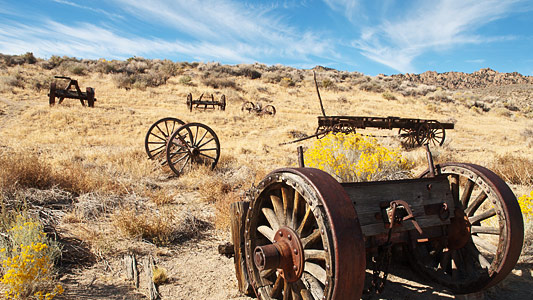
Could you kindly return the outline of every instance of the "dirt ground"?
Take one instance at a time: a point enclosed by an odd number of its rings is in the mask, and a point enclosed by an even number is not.
[[[244,300],[253,298],[247,297],[239,293],[234,271],[233,259],[220,255],[217,249],[218,245],[230,240],[229,235],[222,232],[210,231],[204,239],[191,241],[178,247],[166,248],[159,251],[155,257],[156,264],[166,269],[169,277],[168,282],[158,287],[161,299],[202,299],[211,300],[234,299]],[[533,282],[532,273],[533,263],[520,262],[505,281],[483,293],[465,296],[455,296],[444,288],[423,278],[411,270],[406,262],[392,262],[391,271],[383,294],[371,296],[365,294],[363,299],[424,299],[428,300],[451,299],[484,299],[488,300],[505,299],[527,299],[530,295],[530,289]],[[142,286],[136,290],[132,281],[126,279],[124,266],[120,260],[107,262],[100,262],[88,268],[70,270],[67,274],[62,276],[61,281],[65,287],[65,293],[59,299],[146,299],[147,288]]]

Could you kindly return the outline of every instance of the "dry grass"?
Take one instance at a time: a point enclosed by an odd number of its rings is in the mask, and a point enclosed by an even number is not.
[[[200,219],[188,212],[183,213],[180,215],[176,212],[170,209],[152,210],[144,210],[140,211],[133,209],[123,208],[112,216],[113,222],[123,233],[130,237],[143,240],[148,241],[157,245],[167,245],[184,242],[191,239],[200,237],[210,226],[207,222]]]
[[[125,61],[85,61],[58,57],[28,65],[23,58],[10,58],[1,72],[7,83],[0,88],[0,187],[3,191],[33,188],[43,190],[54,188],[69,191],[74,199],[71,210],[63,218],[64,226],[91,245],[93,252],[108,256],[128,247],[121,240],[132,241],[146,240],[159,244],[172,244],[204,232],[213,221],[219,229],[228,228],[229,220],[227,213],[230,203],[239,200],[245,190],[276,168],[297,165],[295,144],[283,146],[277,145],[314,132],[320,111],[311,70],[298,70],[282,66],[249,65],[225,66],[215,63],[174,63],[136,58]],[[434,119],[441,121],[457,120],[455,129],[447,131],[445,146],[432,150],[436,162],[455,161],[476,163],[490,167],[497,158],[508,153],[521,153],[522,157],[533,157],[530,132],[531,122],[526,113],[498,106],[498,100],[478,99],[492,108],[487,112],[474,106],[468,108],[474,98],[466,94],[452,97],[432,86],[412,85],[384,78],[317,68],[317,77],[321,85],[329,87],[320,90],[327,115],[376,116],[395,116],[407,118]],[[147,159],[144,150],[144,137],[149,127],[157,120],[171,115],[187,122],[200,122],[212,127],[221,142],[221,158],[214,171],[200,168],[176,178],[166,169]],[[78,100],[66,99],[61,106],[48,107],[47,86],[54,76],[64,72],[70,74],[78,80],[82,89],[88,86],[95,88],[97,100],[95,109],[82,108]],[[185,102],[188,92],[196,97],[202,93],[213,93],[217,99],[224,93],[227,99],[226,111],[188,111]],[[146,77],[159,72],[166,78],[160,85],[148,84],[144,86],[126,85],[130,90],[117,88],[114,77],[142,74]],[[274,105],[278,113],[273,118],[244,113],[240,109],[243,101],[258,101]],[[425,152],[420,148],[404,151],[404,155],[416,163],[416,170],[426,168]],[[359,130],[363,134],[386,136],[395,149],[400,143],[396,130]],[[88,69],[74,76],[80,64],[85,64]],[[519,173],[524,178],[527,161],[523,161]],[[121,230],[120,238],[111,233],[115,225]],[[397,100],[384,99],[383,93],[391,93]],[[206,82],[217,78],[231,83]],[[313,139],[299,143],[309,148]],[[505,110],[505,117],[498,113],[498,108]],[[519,179],[530,188],[532,183]],[[187,215],[175,211],[190,211]]]
[[[497,156],[494,163],[493,162],[492,170],[507,182],[509,183],[523,185],[533,185],[533,160],[523,156],[508,153],[508,154]]]

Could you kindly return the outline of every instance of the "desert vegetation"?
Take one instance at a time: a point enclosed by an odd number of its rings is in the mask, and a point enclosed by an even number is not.
[[[76,297],[75,278],[81,286],[117,287],[126,285],[120,272],[122,256],[133,253],[139,256],[155,255],[158,265],[162,296],[186,294],[193,298],[227,299],[237,297],[230,260],[218,261],[214,252],[218,242],[229,241],[229,204],[244,197],[244,192],[277,167],[297,166],[296,145],[278,146],[284,142],[314,133],[320,110],[314,88],[313,71],[277,65],[247,64],[229,66],[211,62],[175,62],[134,57],[124,61],[90,60],[54,56],[46,60],[27,55],[0,55],[0,194],[1,203],[0,233],[2,292],[14,299],[68,299]],[[455,123],[455,129],[447,131],[444,146],[432,149],[435,162],[455,161],[476,163],[492,169],[506,181],[520,200],[526,223],[527,236],[521,262],[531,264],[533,173],[531,169],[533,153],[533,107],[530,99],[531,83],[497,85],[493,83],[471,88],[442,86],[440,79],[431,82],[393,76],[374,76],[315,67],[327,115],[390,116],[429,119]],[[404,149],[395,131],[365,129],[359,134],[334,136],[302,142],[309,165],[322,167],[341,180],[378,180],[415,176],[427,167],[424,149]],[[221,157],[214,171],[200,165],[176,178],[168,168],[148,159],[144,149],[144,135],[153,122],[168,116],[209,125],[221,140]],[[93,109],[82,107],[78,101],[66,99],[63,104],[49,107],[47,93],[54,75],[66,75],[78,79],[80,86],[94,87],[98,101]],[[188,93],[226,95],[227,111],[188,111],[185,102]],[[223,279],[216,278],[225,287],[188,289],[187,283],[204,280],[190,273],[201,272],[207,279],[213,267],[226,272]],[[278,113],[273,118],[244,113],[239,108],[246,101],[274,104]],[[24,252],[40,264],[21,266],[16,255]],[[23,231],[29,240],[14,244],[13,227]],[[90,284],[80,279],[88,272],[96,279]],[[62,275],[73,269],[80,270],[81,275]],[[140,296],[129,290],[125,294],[132,299]],[[111,293],[101,295],[102,299],[114,299]],[[188,253],[202,253],[200,259]],[[27,277],[12,274],[36,274]]]

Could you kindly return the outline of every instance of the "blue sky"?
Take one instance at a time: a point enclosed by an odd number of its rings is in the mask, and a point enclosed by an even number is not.
[[[216,61],[225,64],[253,63],[257,62],[269,65],[280,64],[303,68],[309,68],[320,65],[342,70],[363,72],[368,75],[406,73],[419,73],[430,70],[440,72],[455,71],[470,72],[488,67],[501,72],[516,72],[533,76],[533,1],[519,0],[289,0],[282,1],[236,0],[21,0],[0,0],[0,54],[19,54],[32,51],[37,57],[47,58],[55,55],[94,59],[124,59],[135,56],[183,61]]]

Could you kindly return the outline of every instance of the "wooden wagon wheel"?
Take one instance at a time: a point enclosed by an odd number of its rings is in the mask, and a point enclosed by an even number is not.
[[[430,120],[423,123],[419,126],[417,130],[417,134],[416,138],[419,145],[423,145],[427,143],[434,146],[438,145],[441,146],[443,145],[445,138],[445,130],[441,123],[434,120]]]
[[[241,109],[242,111],[246,111],[250,113],[250,112],[254,110],[255,106],[253,102],[247,101],[249,102],[245,102],[242,106]]]
[[[223,95],[221,96],[220,105],[219,103],[220,110],[224,111],[226,106],[226,99],[225,95]]]
[[[251,202],[246,219],[244,237],[247,269],[251,283],[259,299],[302,299],[306,300],[323,299],[360,299],[364,285],[365,269],[365,251],[363,237],[354,207],[341,185],[329,175],[321,170],[309,168],[281,169],[269,174],[258,186],[261,190],[256,198]]]
[[[400,137],[404,139],[404,142],[407,147],[412,148],[418,143],[417,140],[417,131],[411,128],[400,128],[398,133]]]
[[[274,106],[272,105],[266,105],[262,110],[262,114],[265,114],[273,116],[276,114],[276,110]]]
[[[412,262],[416,269],[459,294],[476,292],[493,286],[506,277],[513,269],[519,257],[523,242],[524,228],[522,216],[519,205],[515,196],[505,182],[491,171],[481,166],[471,164],[449,163],[436,166],[439,173],[448,175],[456,208],[454,212],[455,217],[451,219],[451,224],[447,227],[448,237],[447,241],[434,241],[419,243],[412,249]],[[427,177],[427,171],[421,175]]]
[[[52,106],[55,104],[56,90],[56,83],[54,82],[52,82],[50,87],[50,91],[48,97],[49,95],[49,105]]]
[[[154,123],[149,129],[146,135],[145,140],[145,149],[148,156],[150,160],[156,157],[160,157],[166,159],[164,156],[164,153],[166,149],[167,142],[170,136],[177,128],[185,123],[179,119],[171,117],[167,117],[159,120]]]
[[[192,95],[190,92],[187,96],[187,102],[186,100],[187,108],[190,109],[188,110],[192,112],[193,105],[192,100]]]
[[[213,170],[216,165],[220,156],[220,144],[217,136],[213,130],[206,125],[199,123],[189,123],[179,127],[171,136],[166,148],[166,156],[168,165],[176,175],[180,175],[185,169],[193,164],[206,164]]]

